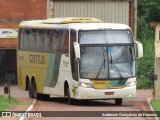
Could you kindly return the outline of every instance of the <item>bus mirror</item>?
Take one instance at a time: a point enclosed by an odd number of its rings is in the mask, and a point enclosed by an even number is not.
[[[143,57],[143,47],[141,43],[137,41],[135,41],[136,43],[138,55],[138,59],[139,59]]]
[[[74,41],[74,45],[75,57],[78,59],[80,59],[80,48],[79,43],[75,42]]]

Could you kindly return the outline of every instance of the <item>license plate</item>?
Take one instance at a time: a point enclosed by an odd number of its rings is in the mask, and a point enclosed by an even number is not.
[[[114,95],[114,92],[105,92],[105,95]]]

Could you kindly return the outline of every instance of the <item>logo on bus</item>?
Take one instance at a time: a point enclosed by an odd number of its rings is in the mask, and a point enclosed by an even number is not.
[[[41,64],[45,64],[45,56],[43,55],[30,55],[30,63]]]

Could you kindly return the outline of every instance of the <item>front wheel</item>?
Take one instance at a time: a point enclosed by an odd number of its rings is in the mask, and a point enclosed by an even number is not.
[[[117,98],[119,99],[115,99],[115,104],[118,105],[122,105],[123,100],[121,99],[123,98]]]
[[[74,104],[73,100],[70,96],[70,92],[68,87],[67,90],[67,101],[69,105],[70,105]]]

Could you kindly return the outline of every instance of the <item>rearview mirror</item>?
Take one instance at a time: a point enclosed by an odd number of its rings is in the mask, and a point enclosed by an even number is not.
[[[143,47],[141,43],[137,41],[135,41],[136,43],[137,48],[138,58],[139,59],[143,57]]]
[[[80,59],[80,48],[79,43],[75,42],[74,43],[74,47],[75,57],[78,59]]]

